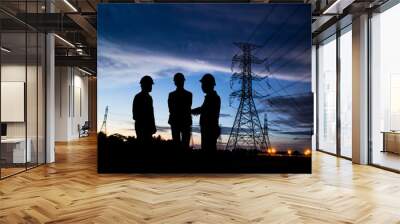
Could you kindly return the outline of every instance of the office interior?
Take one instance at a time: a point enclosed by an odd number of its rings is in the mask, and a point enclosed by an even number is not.
[[[316,83],[316,130],[315,149],[327,153],[354,161],[353,156],[360,157],[357,147],[351,146],[355,142],[359,144],[360,140],[353,137],[354,133],[363,135],[361,140],[364,147],[364,163],[386,169],[396,171],[400,170],[399,141],[399,102],[397,98],[400,94],[399,83],[399,75],[400,69],[395,55],[400,46],[398,42],[400,35],[400,29],[395,25],[400,19],[400,5],[389,1],[374,10],[369,10],[367,14],[357,17],[366,21],[356,21],[348,15],[341,19],[339,27],[317,41],[313,52],[316,64],[314,83]],[[363,63],[362,68],[364,77],[357,77],[354,73],[359,72],[359,63]],[[353,111],[354,106],[358,107],[362,106],[363,111]],[[353,122],[363,122],[354,127]],[[352,102],[354,99],[362,102]],[[359,26],[354,29],[354,24]],[[361,82],[361,84],[351,82]]]
[[[52,163],[56,161],[54,155],[54,143],[76,140],[90,133],[95,133],[94,125],[90,125],[90,119],[95,120],[92,116],[95,112],[95,100],[91,99],[92,103],[88,102],[90,97],[96,97],[96,80],[95,71],[91,70],[95,65],[76,65],[76,63],[85,64],[85,62],[75,62],[68,64],[69,57],[86,57],[89,46],[78,45],[86,49],[81,51],[64,37],[65,33],[48,33],[61,28],[39,24],[49,20],[39,17],[51,13],[55,14],[61,12],[65,8],[56,6],[66,4],[58,1],[38,1],[0,1],[0,35],[1,55],[0,59],[1,73],[0,79],[1,83],[1,116],[0,178],[3,179],[47,163]],[[77,33],[72,32],[67,34],[76,37]]]
[[[55,142],[76,141],[88,134],[95,135],[97,125],[96,100],[96,5],[100,3],[130,2],[132,1],[105,1],[91,0],[85,1],[63,0],[59,1],[41,0],[6,0],[0,2],[1,88],[1,113],[0,178],[5,178],[44,164],[57,162],[55,155]],[[400,173],[400,102],[397,98],[400,93],[400,68],[397,55],[400,50],[400,28],[396,25],[400,19],[400,4],[396,0],[380,1],[342,1],[313,0],[291,2],[311,4],[313,16],[312,26],[313,40],[312,60],[314,101],[314,124],[313,149],[334,156],[350,160],[357,164],[370,165]],[[271,3],[282,3],[282,1],[267,1]]]

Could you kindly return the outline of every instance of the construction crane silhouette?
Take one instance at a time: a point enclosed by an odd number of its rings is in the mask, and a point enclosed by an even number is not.
[[[257,58],[251,54],[253,50],[258,48],[259,46],[249,43],[243,42],[239,42],[234,44],[241,49],[242,53],[241,55],[234,55],[232,59],[232,71],[234,66],[238,64],[240,68],[240,72],[233,73],[231,80],[231,88],[233,89],[233,84],[238,84],[242,87],[238,90],[234,91],[230,94],[231,99],[239,99],[239,105],[226,147],[227,150],[246,149],[253,149],[262,151],[270,147],[270,144],[268,134],[268,130],[263,127],[260,121],[256,107],[253,98],[259,94],[252,88],[253,81],[258,81],[264,79],[252,73],[252,64],[262,64],[264,61]]]
[[[105,111],[104,117],[101,128],[100,127],[100,132],[102,132],[103,131],[106,135],[107,133],[107,120],[109,108],[110,107],[106,106]]]

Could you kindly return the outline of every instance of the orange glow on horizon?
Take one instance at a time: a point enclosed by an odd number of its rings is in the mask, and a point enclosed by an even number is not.
[[[266,152],[268,153],[266,154],[275,154],[277,152],[275,148],[271,147],[273,148],[267,148]]]

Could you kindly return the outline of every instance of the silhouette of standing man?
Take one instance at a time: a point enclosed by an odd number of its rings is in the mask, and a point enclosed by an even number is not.
[[[200,79],[202,89],[205,94],[205,98],[203,103],[201,107],[196,108],[192,110],[192,114],[199,115],[200,114],[201,143],[202,150],[205,150],[211,152],[216,151],[216,146],[217,140],[220,134],[219,121],[220,110],[221,102],[220,97],[214,89],[215,85],[216,85],[214,77],[210,74],[206,74]]]
[[[184,89],[184,85],[185,79],[183,73],[176,73],[174,77],[174,82],[176,86],[176,90],[170,93],[168,98],[168,102],[169,112],[170,113],[168,122],[171,126],[172,137],[173,141],[176,145],[181,146],[186,149],[189,148],[189,144],[190,140],[192,120],[191,115],[192,97],[192,93]]]
[[[133,119],[135,120],[135,129],[138,141],[143,144],[150,144],[152,139],[152,135],[156,133],[156,129],[154,115],[153,103],[152,98],[149,93],[152,91],[152,85],[154,84],[153,79],[149,76],[145,76],[140,80],[141,88],[141,92],[137,94],[134,98],[132,108]]]

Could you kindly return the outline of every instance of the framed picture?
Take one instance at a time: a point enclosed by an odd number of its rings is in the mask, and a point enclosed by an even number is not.
[[[311,173],[311,139],[313,132],[313,96],[311,88],[311,10],[308,4],[100,4],[98,10],[98,171],[102,173],[117,172],[179,172],[298,173]]]

